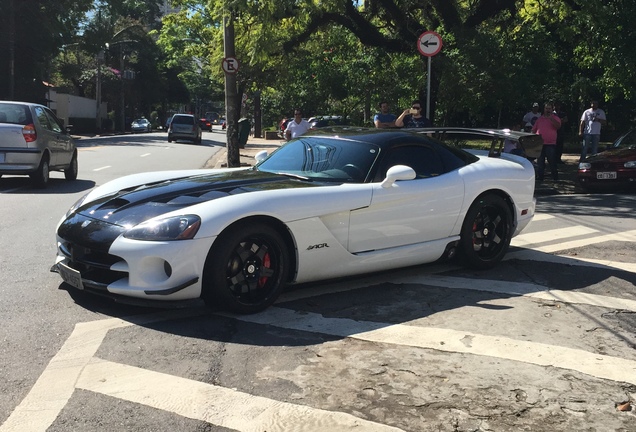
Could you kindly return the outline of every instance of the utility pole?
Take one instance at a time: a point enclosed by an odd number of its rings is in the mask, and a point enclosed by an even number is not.
[[[238,118],[239,110],[237,92],[237,84],[236,73],[229,73],[226,69],[225,74],[225,98],[227,129],[226,133],[227,139],[227,167],[240,167],[240,158],[238,136]],[[235,59],[235,40],[233,20],[233,13],[226,10],[223,17],[224,33],[224,55],[225,59]]]
[[[9,7],[9,75],[9,86],[8,99],[13,100],[15,96],[15,4],[14,0],[10,0]]]
[[[101,65],[104,60],[104,50],[100,50],[97,56],[97,62],[96,85],[96,133],[101,134],[102,125],[101,110]]]

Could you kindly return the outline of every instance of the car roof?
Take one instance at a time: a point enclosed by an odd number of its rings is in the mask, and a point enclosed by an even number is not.
[[[540,135],[506,129],[440,127],[399,129],[380,129],[349,126],[328,126],[307,132],[304,136],[329,137],[347,139],[375,144],[381,148],[393,145],[400,141],[413,140],[414,136],[424,139],[430,136],[441,141],[454,138],[466,139],[490,139],[492,143],[490,152],[494,155],[500,153],[505,139],[511,139],[520,143],[529,157],[539,157],[533,153],[540,152],[543,145],[543,141]]]

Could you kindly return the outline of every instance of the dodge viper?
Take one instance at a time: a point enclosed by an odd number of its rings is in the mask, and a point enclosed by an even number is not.
[[[535,209],[533,164],[526,158],[501,152],[504,140],[512,138],[530,147],[536,135],[504,130],[374,130],[343,127],[312,131],[282,146],[270,155],[260,153],[255,166],[217,170],[168,171],[136,174],[120,178],[95,188],[69,209],[56,228],[58,254],[52,269],[70,286],[119,299],[185,300],[202,298],[206,304],[239,313],[253,313],[269,307],[287,285],[422,264],[452,257],[475,269],[491,268],[505,256],[511,240],[530,223]],[[490,150],[463,150],[456,145],[471,135],[491,143]],[[454,146],[441,141],[455,135]]]

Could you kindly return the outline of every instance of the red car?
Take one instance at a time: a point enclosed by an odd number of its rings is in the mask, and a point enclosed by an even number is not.
[[[577,178],[578,182],[583,188],[588,190],[595,189],[617,189],[636,185],[636,128],[628,132],[619,138],[606,150],[588,157],[583,161],[579,163]]]

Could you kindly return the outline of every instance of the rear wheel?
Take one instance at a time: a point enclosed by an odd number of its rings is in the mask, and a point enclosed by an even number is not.
[[[77,152],[74,152],[70,164],[68,168],[64,170],[65,179],[70,181],[77,180],[78,170]]]
[[[289,253],[282,237],[276,230],[265,224],[258,223],[251,225],[244,224],[230,229],[218,237],[207,258],[204,273],[203,299],[207,305],[212,307],[220,304],[224,308],[236,313],[247,314],[261,311],[273,304],[283,290],[288,272],[289,261]]]
[[[477,269],[487,269],[493,267],[502,260],[508,250],[512,235],[512,216],[511,211],[504,199],[497,195],[489,194],[478,198],[471,206],[467,214],[462,227],[459,247],[460,257],[467,266]]]
[[[41,188],[45,188],[49,182],[49,178],[50,172],[48,155],[45,154],[42,159],[38,168],[36,172],[29,174],[34,183],[36,187]]]

